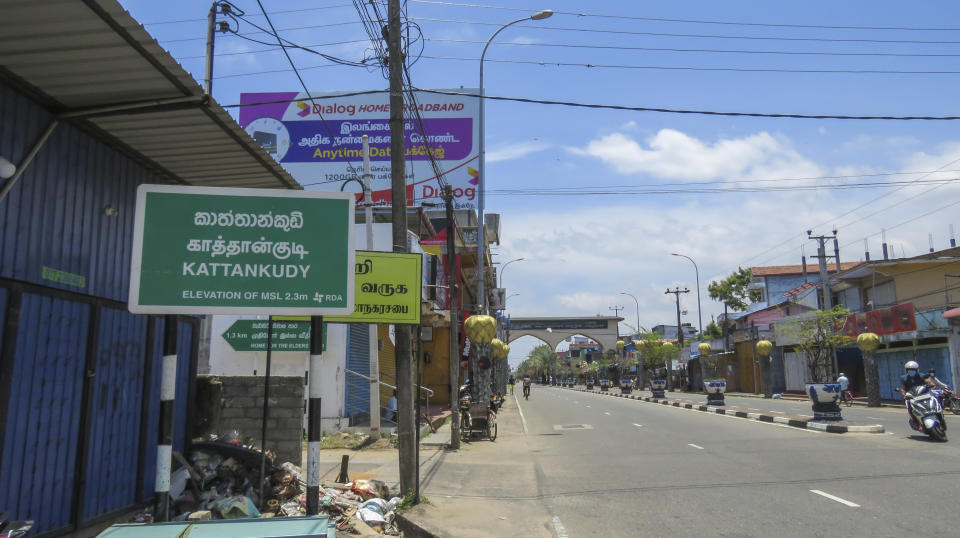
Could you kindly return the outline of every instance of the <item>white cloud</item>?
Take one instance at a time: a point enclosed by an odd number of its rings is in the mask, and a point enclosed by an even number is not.
[[[501,146],[486,152],[486,162],[491,163],[517,159],[536,152],[543,151],[551,146],[546,143],[533,141],[531,142],[522,142]]]
[[[795,177],[819,174],[819,167],[804,158],[790,146],[789,142],[764,131],[741,138],[716,140],[712,144],[673,129],[663,129],[642,143],[622,133],[614,133],[591,141],[581,148],[567,148],[573,154],[600,159],[622,174],[647,174],[662,179],[701,180],[722,178],[765,177]]]

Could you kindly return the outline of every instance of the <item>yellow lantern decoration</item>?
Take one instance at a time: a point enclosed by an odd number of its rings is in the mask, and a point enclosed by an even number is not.
[[[701,355],[710,355],[711,351],[712,351],[712,347],[709,343],[705,342],[703,342],[698,345],[698,350]]]
[[[672,354],[675,348],[674,344],[670,342],[666,342],[662,343],[661,348],[665,354]]]
[[[857,340],[858,345],[861,350],[866,353],[871,353],[875,351],[879,348],[880,343],[878,334],[872,333],[863,333],[858,335]]]
[[[501,340],[494,338],[491,342],[491,354],[494,359],[506,359],[508,352],[507,346]]]
[[[756,345],[756,350],[760,356],[769,356],[772,352],[774,347],[773,343],[768,340],[760,340]]]
[[[619,351],[621,351],[625,348],[626,344],[623,340],[619,340],[616,342],[616,346]]]
[[[464,323],[464,328],[469,339],[476,344],[486,344],[491,342],[495,338],[497,325],[496,319],[490,316],[482,315],[472,315]]]

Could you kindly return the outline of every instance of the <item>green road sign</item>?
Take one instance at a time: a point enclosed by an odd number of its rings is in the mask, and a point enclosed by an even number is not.
[[[324,318],[325,322],[363,323],[420,324],[421,291],[422,255],[416,254],[365,251],[356,251],[356,299],[354,313],[348,316],[329,316]]]
[[[142,185],[138,188],[130,289],[129,308],[132,313],[339,315],[352,313],[353,309],[355,255],[352,236],[354,213],[353,194],[339,192],[189,187],[154,185]]]
[[[241,319],[234,322],[222,335],[225,341],[236,351],[267,351],[268,320],[257,320]],[[309,321],[282,321],[274,320],[271,347],[272,351],[309,352],[310,348],[311,325]]]

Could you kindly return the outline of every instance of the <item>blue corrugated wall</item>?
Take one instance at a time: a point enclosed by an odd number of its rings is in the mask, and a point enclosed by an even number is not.
[[[13,279],[120,301],[127,300],[136,188],[140,183],[157,183],[159,178],[114,149],[67,124],[61,124],[5,199],[0,204],[0,276]],[[51,118],[47,112],[0,83],[0,154],[18,163]],[[53,280],[44,277],[44,267],[82,277],[82,284],[72,277]],[[117,210],[117,216],[107,216],[107,206]]]
[[[90,305],[26,293],[22,297],[7,415],[0,465],[0,505],[18,518],[36,520],[36,531],[59,529],[70,523],[80,418],[82,409],[81,398],[89,324]]]
[[[950,368],[949,348],[945,346],[932,348],[908,349],[898,351],[882,352],[877,354],[878,369],[880,376],[880,390],[882,399],[900,399],[900,395],[894,392],[900,385],[899,377],[904,374],[904,364],[908,361],[913,360],[918,362],[921,372],[926,372],[932,368],[936,370],[938,379],[949,385],[953,386],[952,374]]]
[[[69,529],[152,496],[154,488],[163,319],[129,315],[126,309],[136,186],[159,181],[159,177],[115,149],[66,123],[60,125],[0,206],[0,350],[5,350],[0,366],[0,427],[0,510],[10,511],[16,519],[35,519],[34,533]],[[51,120],[49,112],[0,82],[0,153],[17,164]],[[183,451],[185,445],[196,325],[182,320],[180,330],[174,448]]]
[[[95,354],[95,375],[90,396],[92,408],[87,457],[87,481],[85,485],[82,519],[86,519],[121,508],[135,502],[136,482],[127,478],[131,469],[135,469],[139,461],[139,427],[141,416],[146,333],[147,318],[112,308],[102,308],[100,315],[98,337]],[[102,458],[101,454],[111,454],[109,461]]]

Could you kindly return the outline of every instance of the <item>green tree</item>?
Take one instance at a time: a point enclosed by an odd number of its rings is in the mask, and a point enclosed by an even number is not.
[[[704,333],[700,337],[701,340],[714,340],[719,339],[723,337],[723,333],[721,328],[713,321],[711,321],[704,330]]]
[[[678,350],[676,346],[664,346],[660,333],[652,332],[641,332],[639,340],[634,342],[640,355],[640,361],[645,372],[656,372],[664,368],[668,360],[673,360],[677,355]]]
[[[715,300],[727,304],[730,309],[734,311],[745,311],[748,307],[748,301],[753,302],[759,301],[762,297],[760,290],[748,290],[747,288],[751,280],[751,273],[749,269],[738,268],[738,270],[734,272],[727,278],[719,281],[713,281],[708,284],[708,292],[710,297]]]
[[[829,309],[786,318],[778,324],[778,331],[794,342],[796,347],[806,358],[810,382],[823,383],[832,381],[836,373],[833,367],[833,351],[836,346],[845,344],[851,339],[842,332],[845,320],[851,312],[841,304]]]

